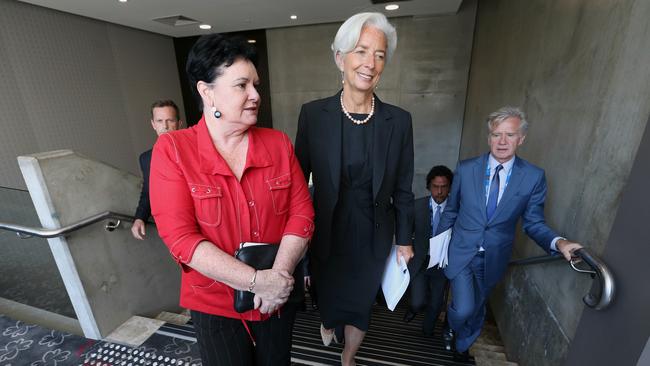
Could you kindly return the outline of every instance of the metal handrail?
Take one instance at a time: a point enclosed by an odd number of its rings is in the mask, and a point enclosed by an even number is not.
[[[113,219],[118,221],[116,222],[110,222],[105,225],[105,229],[108,231],[113,231],[119,226],[122,220],[134,222],[135,217],[110,211],[106,211],[89,217],[75,223],[56,229],[37,228],[0,222],[0,229],[16,232],[19,237],[23,239],[33,237],[49,238],[61,236],[106,219]]]
[[[582,248],[573,252],[594,270],[593,271],[581,270],[574,265],[578,262],[571,261],[571,266],[573,270],[581,273],[589,273],[592,277],[597,277],[600,284],[600,289],[599,294],[589,293],[582,298],[586,305],[597,310],[602,310],[608,307],[613,300],[616,290],[614,277],[611,271],[602,260],[586,248]],[[49,238],[61,236],[106,219],[114,219],[118,222],[110,222],[105,225],[106,231],[112,231],[119,227],[121,220],[133,222],[136,217],[110,211],[105,211],[61,228],[55,229],[36,228],[0,222],[0,229],[16,232],[20,238],[27,238],[35,236],[43,238]],[[509,264],[514,266],[544,263],[563,259],[562,255],[546,255],[526,258],[510,261]]]
[[[602,260],[586,248],[583,248],[575,252],[581,257],[581,259],[596,271],[595,275],[598,279],[600,284],[600,294],[595,295],[590,292],[582,298],[586,305],[597,310],[602,310],[606,308],[610,305],[614,298],[616,290],[616,286],[613,273]]]
[[[589,307],[598,310],[602,310],[608,307],[612,302],[614,298],[616,290],[616,286],[613,274],[604,262],[587,248],[582,248],[574,252],[582,261],[590,266],[593,270],[587,270],[579,269],[574,265],[578,262],[572,260],[570,263],[573,270],[577,272],[590,274],[592,278],[596,277],[600,285],[600,290],[598,294],[589,293],[583,297],[583,302]],[[515,260],[510,262],[509,265],[526,265],[550,262],[565,259],[560,255],[546,255]]]
[[[524,258],[523,259],[511,260],[508,264],[512,266],[527,265],[543,263],[551,262],[560,260],[565,258],[560,255],[542,255],[544,256],[539,256]]]

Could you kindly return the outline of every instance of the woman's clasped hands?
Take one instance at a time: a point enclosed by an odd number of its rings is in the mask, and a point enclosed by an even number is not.
[[[292,290],[293,290],[294,280],[293,276],[286,270],[269,269],[267,270],[259,270],[257,274],[256,283],[253,292],[255,293],[254,302],[255,309],[259,309],[261,313],[273,313],[287,301]]]

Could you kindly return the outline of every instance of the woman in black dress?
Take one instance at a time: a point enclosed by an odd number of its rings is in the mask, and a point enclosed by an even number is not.
[[[398,248],[398,260],[409,261],[413,255],[411,240],[413,213],[413,195],[411,189],[413,174],[413,143],[411,117],[409,113],[397,107],[382,102],[373,94],[385,65],[396,48],[396,31],[382,13],[360,13],[347,20],[339,29],[332,46],[336,64],[342,74],[343,89],[334,96],[304,104],[301,111],[296,141],[296,154],[307,179],[311,173],[314,185],[315,230],[310,251],[313,276],[318,293],[322,321],[321,334],[325,345],[329,345],[334,335],[334,328],[344,326],[345,346],[341,356],[343,365],[355,365],[354,357],[368,329],[372,304],[379,288],[383,271],[394,238]]]

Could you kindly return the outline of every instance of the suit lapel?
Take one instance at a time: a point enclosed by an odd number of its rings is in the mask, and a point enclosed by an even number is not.
[[[385,172],[387,155],[388,150],[392,133],[393,125],[390,120],[392,116],[381,101],[376,97],[375,104],[376,112],[373,123],[375,123],[373,131],[373,197],[376,198],[382,183]]]
[[[419,220],[418,225],[422,228],[431,228],[431,213],[429,209],[429,197],[424,199],[420,199],[416,201],[417,206],[415,208],[416,212],[419,214],[414,217]]]
[[[483,209],[481,210],[482,216],[483,221],[487,221],[486,205],[485,182],[485,173],[488,162],[488,154],[483,155],[483,156],[476,160],[476,163],[474,167],[474,180],[475,186],[476,202],[480,202]]]
[[[424,257],[429,251],[429,236],[431,229],[431,212],[429,209],[429,198],[425,197],[415,201],[415,210],[416,214],[414,216],[417,223],[418,232],[415,233],[416,237],[414,243],[417,247],[416,252],[422,253],[421,256]]]
[[[328,146],[328,151],[324,153],[328,156],[330,170],[330,174],[335,190],[338,194],[340,182],[341,162],[342,136],[341,116],[340,97],[340,92],[334,96],[329,98],[327,102],[323,105],[324,112],[321,116],[321,137],[330,141],[324,146]]]
[[[496,210],[493,215],[491,221],[500,214],[501,211],[503,211],[503,207],[506,206],[518,190],[519,187],[523,181],[525,174],[521,160],[516,156],[515,159],[507,186],[497,206]]]

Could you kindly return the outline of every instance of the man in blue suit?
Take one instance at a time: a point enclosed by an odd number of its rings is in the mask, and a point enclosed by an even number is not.
[[[485,304],[490,292],[505,273],[511,255],[517,221],[521,218],[524,232],[548,253],[561,253],[568,261],[581,245],[562,238],[546,225],[544,217],[544,203],[547,189],[544,171],[515,155],[517,148],[524,142],[528,125],[524,113],[517,108],[505,107],[493,113],[487,118],[489,153],[460,162],[455,173],[449,198],[437,230],[437,235],[453,227],[445,274],[451,281],[452,302],[448,310],[449,325],[455,331],[455,360],[466,361],[469,356],[468,350],[480,334],[485,316]]]

